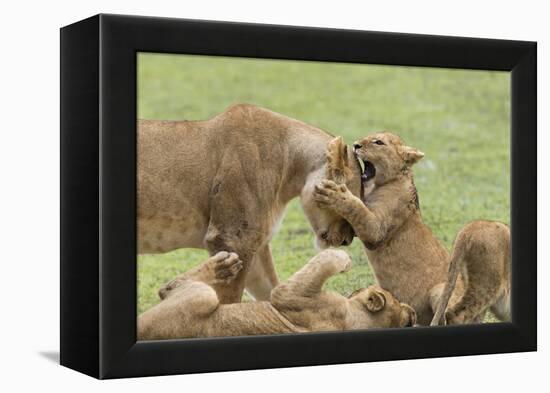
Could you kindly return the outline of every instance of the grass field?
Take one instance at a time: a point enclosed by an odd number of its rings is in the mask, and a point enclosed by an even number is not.
[[[232,103],[241,102],[253,103],[301,120],[345,138],[347,144],[373,131],[390,130],[398,134],[409,144],[422,150],[427,156],[416,166],[415,175],[424,220],[449,249],[458,230],[469,221],[482,218],[509,222],[510,161],[509,122],[510,114],[509,73],[501,72],[303,62],[148,54],[140,54],[138,60],[138,117],[144,119],[207,119],[221,112]],[[271,244],[277,271],[281,279],[286,279],[317,252],[313,245],[313,235],[297,201],[293,200],[287,209],[283,224]],[[157,290],[161,284],[198,263],[208,255],[204,250],[184,249],[161,255],[141,255],[138,259],[138,313],[158,303]],[[373,276],[361,244],[356,238],[350,247],[344,248],[352,255],[354,267],[349,273],[329,280],[327,287],[345,294],[373,283]]]

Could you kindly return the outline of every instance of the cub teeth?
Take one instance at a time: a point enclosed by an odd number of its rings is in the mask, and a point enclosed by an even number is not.
[[[375,177],[376,173],[376,169],[372,163],[368,161],[364,161],[365,167],[364,174],[363,172],[362,179],[365,181],[367,181]]]
[[[365,164],[364,160],[360,159],[355,151],[353,152],[354,156],[359,165],[361,169],[361,173],[364,173],[365,169]]]

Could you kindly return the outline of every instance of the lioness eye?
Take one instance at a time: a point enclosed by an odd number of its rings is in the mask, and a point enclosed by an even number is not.
[[[383,142],[380,140],[376,140],[372,142],[378,145],[385,145],[384,142]]]

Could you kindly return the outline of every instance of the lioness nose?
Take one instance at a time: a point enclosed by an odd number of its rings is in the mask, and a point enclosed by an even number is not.
[[[362,145],[358,143],[354,143],[353,146],[355,150],[357,150],[361,148],[362,146]]]

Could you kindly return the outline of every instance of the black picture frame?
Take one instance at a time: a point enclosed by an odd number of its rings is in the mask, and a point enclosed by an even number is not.
[[[97,378],[108,378],[313,365],[527,351],[536,351],[536,245],[536,42],[531,42],[295,27],[100,14],[61,29],[61,364]],[[511,71],[511,151],[512,323],[379,330],[136,342],[136,52],[147,52],[417,66]]]

